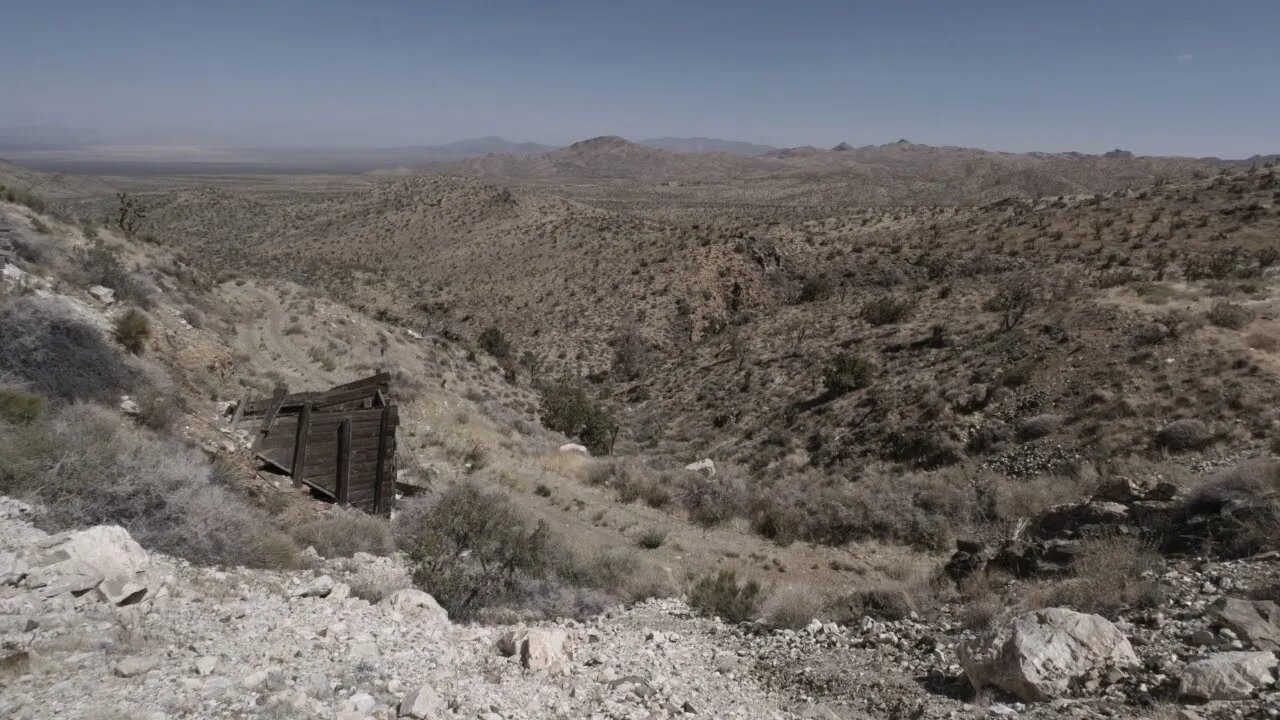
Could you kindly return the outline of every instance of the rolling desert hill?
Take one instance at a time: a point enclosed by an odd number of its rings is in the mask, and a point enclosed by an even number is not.
[[[635,143],[613,135],[582,141],[563,149],[521,157],[497,155],[429,166],[434,171],[502,184],[540,187],[588,201],[679,203],[695,198],[702,203],[901,206],[982,204],[1010,197],[1034,198],[1079,193],[1107,192],[1162,181],[1186,180],[1210,174],[1224,163],[1212,159],[1135,157],[1125,153],[1094,156],[1071,153],[1002,153],[966,148],[928,146],[902,141],[885,145],[853,148],[843,143],[827,151],[809,147],[777,150],[750,157],[722,152],[678,153]]]
[[[1277,223],[1274,167],[1086,196],[1034,201],[1010,199],[982,207],[895,209],[843,207],[820,219],[737,215],[722,207],[704,211],[698,223],[602,209],[549,194],[445,177],[407,179],[352,193],[276,195],[199,191],[157,197],[150,220],[157,234],[209,268],[276,275],[319,286],[369,312],[470,339],[495,326],[543,372],[582,377],[625,418],[621,445],[686,460],[706,455],[731,460],[770,477],[865,470],[883,463],[923,469],[965,465],[1028,475],[1160,452],[1153,431],[1174,420],[1193,416],[1210,428],[1214,446],[1229,454],[1264,445],[1275,431],[1277,304],[1273,274]],[[856,357],[858,387],[831,389],[830,368]],[[626,160],[659,152],[608,139],[599,143]],[[1018,429],[1028,423],[1052,426],[1048,431]],[[902,147],[875,153],[924,152]]]

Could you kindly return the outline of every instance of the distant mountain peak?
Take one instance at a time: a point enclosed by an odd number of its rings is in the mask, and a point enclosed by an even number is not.
[[[577,151],[586,151],[609,150],[624,149],[638,146],[637,144],[619,136],[613,135],[606,135],[576,142],[569,146],[569,149]]]

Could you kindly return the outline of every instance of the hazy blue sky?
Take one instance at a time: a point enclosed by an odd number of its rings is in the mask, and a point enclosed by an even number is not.
[[[0,127],[46,123],[99,130],[107,140],[163,143],[396,145],[433,143],[487,134],[559,144],[601,134],[641,137],[704,135],[782,145],[888,142],[898,139],[1014,150],[1106,150],[1234,156],[1280,152],[1280,0],[1191,0],[858,2],[846,0],[576,2],[495,0],[388,2],[168,0],[162,2],[31,0],[5,3],[0,15]]]

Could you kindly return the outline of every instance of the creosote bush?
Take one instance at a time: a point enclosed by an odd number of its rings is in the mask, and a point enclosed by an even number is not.
[[[739,583],[736,572],[728,569],[722,569],[713,574],[703,575],[695,581],[688,594],[688,601],[691,607],[705,615],[719,617],[724,621],[733,623],[749,621],[756,617],[762,599],[761,587],[757,581],[749,579]]]
[[[542,404],[541,419],[544,427],[577,439],[595,455],[610,454],[619,428],[616,419],[588,397],[585,391],[566,382],[548,384],[542,388]]]
[[[468,619],[482,608],[516,600],[526,580],[547,578],[553,566],[555,549],[549,528],[544,522],[529,523],[503,494],[482,491],[471,483],[460,483],[448,488],[439,498],[408,502],[397,521],[396,534],[400,546],[408,552],[414,568],[414,582],[427,590],[458,620]]]
[[[834,357],[824,370],[823,378],[824,388],[829,395],[838,396],[869,386],[876,372],[876,367],[873,362],[858,354],[841,353]]]
[[[28,424],[0,429],[0,494],[33,499],[42,509],[38,523],[52,531],[100,524],[120,524],[144,547],[184,558],[199,564],[278,568],[298,565],[297,547],[288,536],[276,530],[269,519],[228,490],[211,482],[211,467],[199,451],[124,422],[118,415],[96,405],[72,405]]]
[[[915,306],[911,300],[893,295],[884,295],[869,301],[863,305],[860,314],[865,321],[874,326],[880,326],[902,322],[910,317],[914,310]]]
[[[149,318],[141,311],[135,308],[130,308],[115,321],[113,332],[116,339],[126,350],[135,355],[141,355],[145,349],[146,342],[151,336],[151,327]]]
[[[437,598],[455,620],[497,618],[582,616],[599,611],[612,596],[632,599],[671,594],[669,579],[649,573],[632,554],[606,550],[584,558],[567,549],[542,521],[532,522],[503,493],[483,491],[471,483],[459,483],[444,490],[439,496],[415,498],[402,503],[394,527],[397,544],[410,555],[414,582]]]
[[[492,356],[499,359],[505,359],[510,357],[512,353],[512,346],[498,327],[490,326],[481,333],[478,339],[479,347]]]

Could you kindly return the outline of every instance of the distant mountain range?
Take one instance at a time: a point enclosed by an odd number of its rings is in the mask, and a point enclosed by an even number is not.
[[[669,137],[641,140],[638,144],[675,153],[722,153],[736,155],[750,156],[761,155],[777,149],[771,146],[741,141],[737,141],[703,137],[681,138]]]
[[[558,146],[509,140],[496,136],[477,137],[442,144],[377,147],[281,146],[234,147],[119,144],[93,132],[51,125],[0,128],[0,155],[37,170],[99,174],[245,172],[280,173],[342,173],[419,168],[430,164],[454,162],[493,155],[521,157],[557,150]],[[679,154],[715,153],[742,156],[756,156],[774,150],[771,146],[705,137],[684,138],[664,137],[635,144]]]

